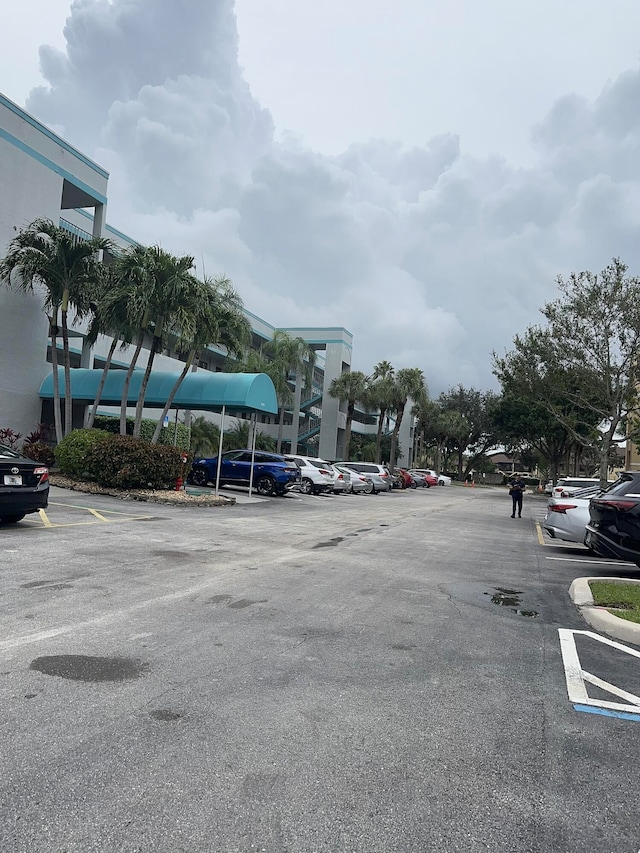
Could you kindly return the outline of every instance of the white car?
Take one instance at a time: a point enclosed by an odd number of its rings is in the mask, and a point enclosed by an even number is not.
[[[572,495],[554,495],[549,499],[547,513],[543,522],[544,529],[552,539],[556,539],[583,544],[585,535],[585,528],[590,519],[589,504],[592,497],[600,492],[599,486],[591,486],[584,489],[575,491]]]
[[[371,479],[365,475],[359,473],[339,464],[334,464],[333,467],[336,471],[343,475],[346,485],[346,493],[355,494],[363,492],[370,495],[374,489],[373,483]]]
[[[552,497],[566,496],[571,495],[581,490],[593,487],[598,487],[600,483],[599,478],[569,477],[560,477],[551,492]]]
[[[285,455],[285,461],[296,464],[300,470],[301,480],[299,490],[305,494],[333,493],[334,489],[335,473],[332,465],[325,460],[309,457],[294,455]]]

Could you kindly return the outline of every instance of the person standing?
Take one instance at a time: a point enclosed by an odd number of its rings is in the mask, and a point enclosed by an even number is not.
[[[520,475],[515,472],[509,483],[509,494],[512,498],[512,511],[511,518],[515,518],[517,513],[518,517],[522,518],[523,495],[526,489],[526,484]]]

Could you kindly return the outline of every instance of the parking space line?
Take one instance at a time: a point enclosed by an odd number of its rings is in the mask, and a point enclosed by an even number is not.
[[[39,509],[38,512],[44,526],[49,528],[54,526],[53,523],[49,519],[44,509]]]
[[[568,698],[575,710],[636,721],[640,721],[640,697],[601,679],[582,669],[575,642],[576,635],[584,636],[636,658],[640,658],[640,652],[632,648],[590,631],[567,629],[558,629],[562,657]],[[624,700],[624,702],[614,702],[602,699],[593,699],[589,697],[586,686],[588,682],[605,692]]]
[[[592,558],[587,558],[554,557],[546,556],[545,560],[565,561],[583,563],[592,563],[602,565],[627,566],[633,566],[636,564],[633,563],[615,560],[609,561],[596,557]]]
[[[536,521],[535,524],[537,532],[538,540],[539,544],[544,545],[545,545],[545,542],[544,537],[542,533],[542,528],[540,522]]]
[[[88,512],[95,516],[98,520],[105,523],[109,523],[109,519],[106,518],[100,513],[96,510],[88,508]]]

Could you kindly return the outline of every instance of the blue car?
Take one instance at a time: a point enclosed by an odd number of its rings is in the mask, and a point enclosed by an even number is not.
[[[299,484],[301,477],[299,469],[294,463],[287,463],[283,456],[256,450],[254,455],[253,476],[253,487],[258,494],[283,496],[292,486]],[[252,455],[250,450],[234,450],[223,453],[221,459],[219,485],[226,484],[248,486],[250,482]],[[187,482],[199,486],[205,486],[216,481],[218,465],[218,456],[210,458],[199,458],[194,461],[190,472],[187,477]]]

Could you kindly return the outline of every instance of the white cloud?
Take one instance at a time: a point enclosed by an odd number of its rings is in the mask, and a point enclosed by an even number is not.
[[[532,131],[537,161],[526,169],[515,168],[502,157],[471,157],[454,133],[441,134],[409,150],[393,139],[353,143],[341,155],[329,157],[311,150],[290,133],[276,140],[271,116],[252,95],[237,60],[238,45],[233,0],[76,0],[66,27],[67,53],[42,48],[42,68],[50,86],[33,91],[28,107],[45,121],[63,127],[68,138],[111,169],[109,218],[112,224],[144,242],[156,242],[204,261],[208,273],[226,272],[239,287],[248,309],[275,325],[344,325],[354,333],[354,367],[369,370],[378,360],[422,368],[433,393],[460,382],[482,388],[493,385],[489,352],[510,346],[513,334],[538,319],[537,309],[555,293],[555,275],[589,267],[599,269],[618,253],[634,268],[640,261],[636,236],[640,219],[640,71],[633,69],[607,85],[593,102],[573,95],[560,99]]]

